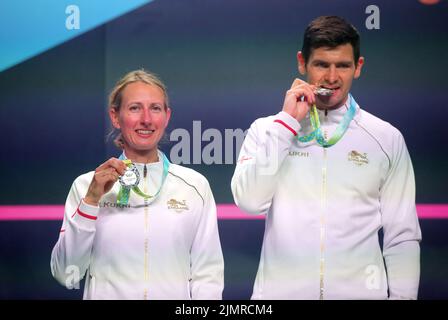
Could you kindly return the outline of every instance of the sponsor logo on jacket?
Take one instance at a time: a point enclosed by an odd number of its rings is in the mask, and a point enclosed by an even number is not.
[[[305,157],[309,157],[310,155],[310,153],[309,152],[297,151],[289,151],[289,156]]]
[[[108,202],[104,201],[106,202],[99,203],[99,207],[108,208],[121,208],[119,209],[126,208],[131,208],[130,204],[120,204],[112,202]]]
[[[359,166],[370,163],[369,162],[366,152],[361,154],[360,152],[353,150],[348,153],[348,161],[350,161],[354,163]]]
[[[174,199],[169,199],[171,200],[167,201],[167,208],[174,211],[179,213],[189,209],[188,205],[186,204],[186,200],[179,201]]]

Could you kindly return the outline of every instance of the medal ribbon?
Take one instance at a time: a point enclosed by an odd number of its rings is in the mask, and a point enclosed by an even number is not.
[[[129,200],[130,192],[130,188],[125,188],[122,186],[120,186],[120,189],[117,198],[117,204],[121,205],[125,205],[128,204]],[[131,167],[132,163],[129,159],[122,159],[122,155],[118,158],[123,161],[126,165],[127,167]]]
[[[168,174],[169,165],[170,165],[169,161],[163,152],[159,152],[162,156],[163,166],[163,170],[161,182],[160,186],[157,192],[153,195],[149,195],[142,192],[138,186],[131,188],[132,189],[121,186],[117,198],[117,204],[124,205],[128,205],[129,199],[131,189],[138,195],[142,197],[146,200],[151,199],[151,197],[153,202],[159,194],[165,181]],[[125,158],[124,153],[118,158],[121,160],[129,167],[132,165],[132,161]]]
[[[310,114],[310,119],[313,130],[310,134],[303,136],[297,136],[297,139],[302,142],[308,142],[314,139],[316,140],[318,144],[325,148],[329,147],[335,144],[340,140],[347,130],[351,121],[355,115],[356,109],[356,103],[354,99],[351,94],[349,94],[350,106],[343,118],[336,129],[332,137],[327,141],[323,136],[318,114],[317,109],[315,104],[311,107]]]

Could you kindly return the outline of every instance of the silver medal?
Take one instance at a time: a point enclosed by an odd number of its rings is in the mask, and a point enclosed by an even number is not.
[[[318,87],[314,92],[315,94],[323,96],[331,96],[333,94],[333,90],[331,89],[324,88],[322,87]]]
[[[123,175],[119,177],[119,181],[121,185],[125,188],[130,189],[136,186],[138,186],[140,179],[140,175],[136,167],[132,164],[131,166],[127,168]]]

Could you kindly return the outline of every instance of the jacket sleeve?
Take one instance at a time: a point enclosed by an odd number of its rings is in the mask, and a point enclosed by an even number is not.
[[[383,240],[383,253],[387,270],[388,279],[389,295],[389,299],[417,299],[420,271],[420,249],[419,242],[421,239],[421,233],[415,205],[415,185],[414,174],[411,160],[402,135],[396,130],[392,146],[391,163],[389,173],[380,191],[380,204],[382,217],[384,237]]]
[[[208,182],[206,182],[206,189],[204,194],[202,211],[200,215],[198,225],[191,249],[190,257],[191,261],[191,277],[190,286],[191,298],[194,300],[221,300],[224,286],[224,264],[219,235],[217,221],[217,211],[214,199]]]
[[[299,122],[288,114],[283,111],[274,116],[257,120],[252,124],[242,146],[234,174],[231,183],[231,187],[235,203],[243,210],[255,214],[265,214],[271,205],[272,199],[277,188],[278,174],[282,164],[287,155],[300,127]]]
[[[91,206],[83,202],[82,198],[84,194],[81,195],[76,180],[72,186],[66,201],[64,215],[64,219],[58,240],[52,251],[50,264],[53,277],[61,284],[70,289],[75,288],[79,288],[79,282],[84,276],[89,266],[93,242],[95,234],[95,223],[99,209],[99,207]]]

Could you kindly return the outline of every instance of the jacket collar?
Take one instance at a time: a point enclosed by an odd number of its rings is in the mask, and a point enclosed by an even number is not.
[[[344,116],[348,110],[350,105],[350,97],[348,97],[346,101],[343,105],[336,109],[328,110],[323,110],[317,109],[321,126],[325,126],[338,125],[342,120]],[[311,131],[310,113],[308,113],[304,119],[300,123],[302,130],[300,131],[306,133]],[[355,107],[356,109],[354,118],[356,118],[358,114],[360,109],[359,105],[355,102]]]

